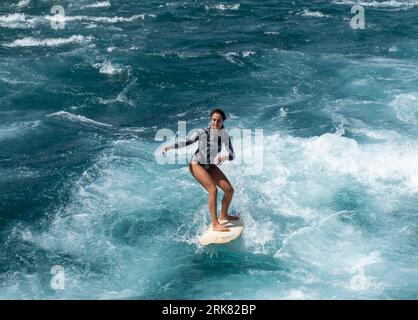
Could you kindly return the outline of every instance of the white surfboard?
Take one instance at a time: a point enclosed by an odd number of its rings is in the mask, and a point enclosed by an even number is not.
[[[200,244],[204,246],[211,244],[224,244],[232,241],[238,238],[241,234],[244,228],[244,226],[241,220],[218,220],[221,224],[229,228],[229,231],[225,232],[217,231],[213,231],[211,223],[208,227],[204,233],[200,236],[199,240]]]

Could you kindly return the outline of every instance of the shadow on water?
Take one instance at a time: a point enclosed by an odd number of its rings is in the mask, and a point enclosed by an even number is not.
[[[197,253],[191,253],[181,259],[176,267],[168,272],[164,273],[164,276],[151,283],[145,294],[140,296],[134,297],[134,299],[194,299],[207,296],[208,290],[216,297],[222,297],[225,292],[228,291],[228,298],[240,297],[241,289],[248,291],[250,288],[241,288],[233,285],[234,281],[241,277],[252,277],[254,282],[254,294],[258,283],[267,283],[273,279],[287,282],[290,271],[282,264],[280,260],[271,256],[261,255],[241,251],[235,251],[234,248],[239,247],[239,240],[237,243],[233,243],[221,246],[215,246],[208,250],[206,249]],[[220,288],[218,292],[217,285]]]
[[[175,229],[178,224],[173,216],[173,212],[167,209],[142,209],[122,217],[115,215],[106,222],[106,235],[110,237],[113,243],[120,245],[124,245],[144,247],[147,244],[152,245],[159,241],[163,240],[167,241],[170,235],[174,233]]]

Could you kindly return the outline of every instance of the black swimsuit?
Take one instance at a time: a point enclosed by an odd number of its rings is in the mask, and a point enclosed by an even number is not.
[[[205,164],[197,163],[200,165],[207,171],[210,171],[208,170],[212,167],[214,167],[217,165],[213,164]]]

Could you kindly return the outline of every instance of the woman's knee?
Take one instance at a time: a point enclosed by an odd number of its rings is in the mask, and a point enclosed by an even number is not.
[[[224,193],[230,196],[232,196],[233,195],[235,190],[234,189],[232,186],[229,186],[223,189]]]
[[[217,185],[209,185],[211,186],[207,187],[207,190],[209,194],[217,194],[218,190],[216,186]]]

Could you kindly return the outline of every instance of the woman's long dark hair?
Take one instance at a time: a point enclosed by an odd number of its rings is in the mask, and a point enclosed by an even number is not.
[[[225,112],[221,109],[216,109],[212,110],[212,111],[210,115],[212,119],[213,114],[217,113],[221,115],[223,122],[225,121],[226,117]],[[224,128],[224,126],[222,123],[222,127],[220,129]]]

